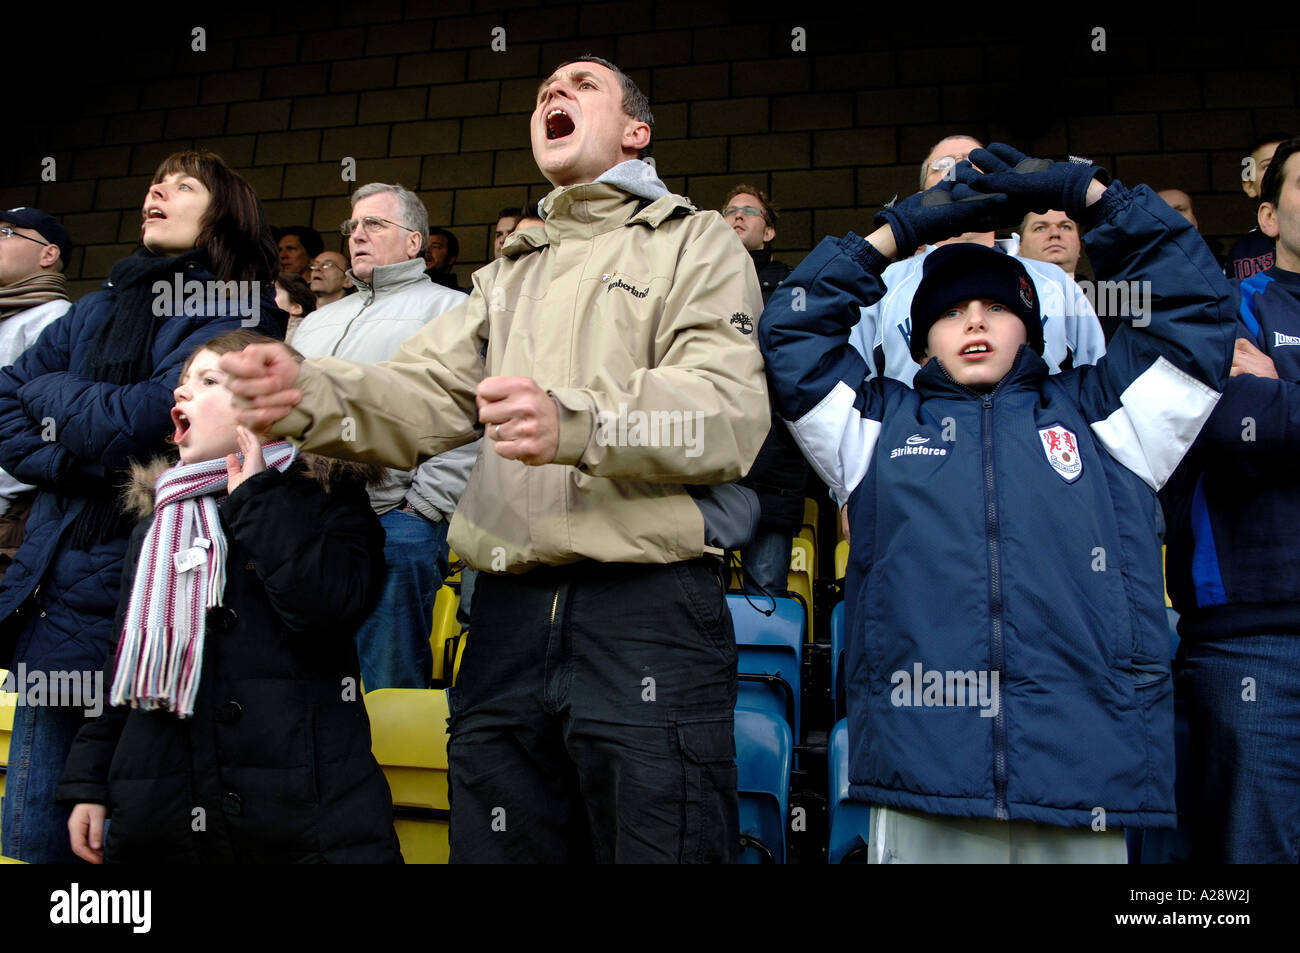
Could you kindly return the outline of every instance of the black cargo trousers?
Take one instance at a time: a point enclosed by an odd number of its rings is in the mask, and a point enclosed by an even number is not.
[[[451,704],[449,759],[451,862],[734,862],[740,849],[734,735],[737,657],[732,620],[725,601],[721,559],[708,557],[667,565],[585,562],[513,575],[479,574],[471,612],[473,623]]]

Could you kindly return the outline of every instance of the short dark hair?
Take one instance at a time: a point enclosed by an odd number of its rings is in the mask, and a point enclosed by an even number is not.
[[[276,229],[276,241],[290,235],[297,237],[310,258],[314,258],[324,250],[324,244],[323,239],[319,232],[310,226],[299,226],[295,225]]]
[[[1293,137],[1279,144],[1265,173],[1261,184],[1260,203],[1268,202],[1276,208],[1279,202],[1283,181],[1283,169],[1289,157],[1300,150],[1300,137]]]
[[[651,134],[651,144],[638,152],[638,158],[644,158],[650,154],[654,131],[654,119],[648,99],[632,79],[620,67],[606,59],[595,55],[585,54],[562,62],[552,71],[552,75],[565,66],[580,62],[591,62],[605,67],[615,73],[619,79],[623,93],[621,105],[624,112],[637,121],[644,122],[649,126]]]
[[[183,380],[194,360],[201,351],[208,350],[220,355],[242,351],[247,346],[254,344],[276,343],[283,344],[289,349],[295,361],[301,364],[304,359],[303,355],[279,338],[272,337],[247,329],[242,328],[225,332],[210,339],[192,350],[182,367],[178,380]]]
[[[1247,154],[1250,154],[1271,143],[1283,143],[1294,137],[1292,134],[1275,130],[1270,133],[1266,133],[1256,137],[1252,142],[1251,146]]]
[[[316,298],[310,287],[309,283],[298,274],[282,271],[276,275],[275,282],[284,288],[293,303],[297,303],[302,309],[302,316],[305,317],[316,309]]]
[[[725,208],[736,195],[744,193],[753,195],[758,199],[763,211],[765,223],[769,227],[775,228],[778,217],[777,210],[773,207],[767,194],[762,190],[747,183],[739,183],[730,190],[725,197],[723,204]]]
[[[512,206],[503,208],[498,212],[497,220],[508,217],[517,219],[523,217],[524,213],[524,209]]]
[[[450,230],[440,227],[430,227],[428,230],[429,237],[436,235],[443,237],[447,243],[449,252],[453,258],[459,258],[459,243],[457,238]]]

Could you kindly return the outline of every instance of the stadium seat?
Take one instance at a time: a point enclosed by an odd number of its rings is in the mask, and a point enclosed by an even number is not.
[[[448,659],[454,660],[456,647],[461,635],[461,628],[457,618],[457,612],[460,599],[458,589],[444,584],[436,594],[433,616],[433,625],[430,640],[432,655],[432,676],[436,684],[450,681],[451,673]]]
[[[786,863],[786,838],[793,742],[789,727],[784,720],[767,712],[737,706],[735,713],[735,734],[741,842],[740,863]]]
[[[809,540],[815,552],[820,551],[818,544],[818,504],[813,498],[804,498],[804,510],[801,529],[798,535]]]
[[[1179,614],[1172,607],[1167,607],[1166,612],[1169,625],[1170,639],[1170,659],[1176,658],[1180,639],[1177,629],[1179,618]]]
[[[849,543],[842,539],[836,544],[835,557],[835,577],[837,581],[842,583],[846,576],[849,554]]]
[[[738,648],[739,693],[737,705],[770,712],[788,722],[796,738],[801,737],[800,673],[804,630],[804,617],[801,607],[792,599],[728,594],[726,598],[732,616]],[[774,601],[776,606],[769,616],[768,608]]]
[[[372,732],[372,751],[387,778],[394,804],[394,824],[406,863],[446,863],[448,858],[448,821],[449,817],[446,719],[449,713],[445,691],[438,689],[378,689],[364,695]]]
[[[464,563],[453,550],[449,550],[449,569],[447,574],[443,581],[443,584],[452,586],[458,593],[461,580],[461,571],[464,567]]]
[[[830,624],[831,640],[831,682],[830,686],[833,711],[833,720],[837,721],[846,716],[846,704],[844,662],[845,645],[844,636],[844,605],[842,601],[836,604],[832,612]]]
[[[841,718],[832,729],[828,761],[829,765],[829,825],[828,864],[866,863],[869,841],[870,805],[849,799],[849,753],[847,721]]]

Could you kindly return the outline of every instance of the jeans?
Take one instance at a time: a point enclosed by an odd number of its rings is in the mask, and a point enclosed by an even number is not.
[[[471,631],[457,686],[448,692],[452,710],[449,730],[450,840],[451,862],[734,862],[740,846],[734,736],[736,647],[718,559],[665,565],[579,563],[508,576],[479,573]]]
[[[1188,804],[1179,806],[1189,828],[1192,862],[1225,863],[1297,863],[1300,859],[1300,635],[1260,634],[1181,643],[1176,664],[1176,690],[1187,705],[1189,738],[1186,785]]]
[[[380,517],[386,536],[384,548],[386,571],[384,586],[375,609],[358,630],[356,637],[362,680],[366,691],[382,688],[429,688],[432,680],[432,652],[429,644],[436,593],[448,569],[447,521],[430,522],[418,514],[393,510]]]
[[[793,532],[760,527],[748,545],[741,549],[741,562],[745,572],[745,591],[753,593],[758,593],[755,583],[767,589],[770,594],[775,596],[783,594],[787,590],[793,537]]]
[[[0,854],[30,863],[84,863],[71,851],[68,824],[71,810],[54,802],[55,791],[76,733],[88,720],[82,708],[20,705],[15,710],[0,829]]]

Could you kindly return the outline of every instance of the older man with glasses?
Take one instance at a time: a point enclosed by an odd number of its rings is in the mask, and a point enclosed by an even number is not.
[[[316,256],[309,269],[308,274],[311,289],[316,299],[316,305],[318,309],[340,300],[356,289],[348,275],[349,263],[345,255],[337,252],[325,251]]]
[[[385,529],[386,580],[376,609],[356,635],[365,689],[429,687],[433,663],[429,643],[434,599],[448,568],[447,527],[478,453],[479,441],[430,458],[413,470],[389,470],[384,485],[370,488],[371,502]],[[352,217],[342,223],[341,232],[347,239],[353,267],[344,275],[358,290],[319,308],[295,335],[293,346],[308,357],[335,356],[372,364],[389,358],[405,340],[436,317],[459,306],[468,296],[433,283],[424,273],[423,247],[428,228],[426,208],[414,193],[398,185],[371,183],[358,188],[352,199]],[[313,285],[333,283],[334,273],[345,259],[337,253],[324,252],[313,263]]]

